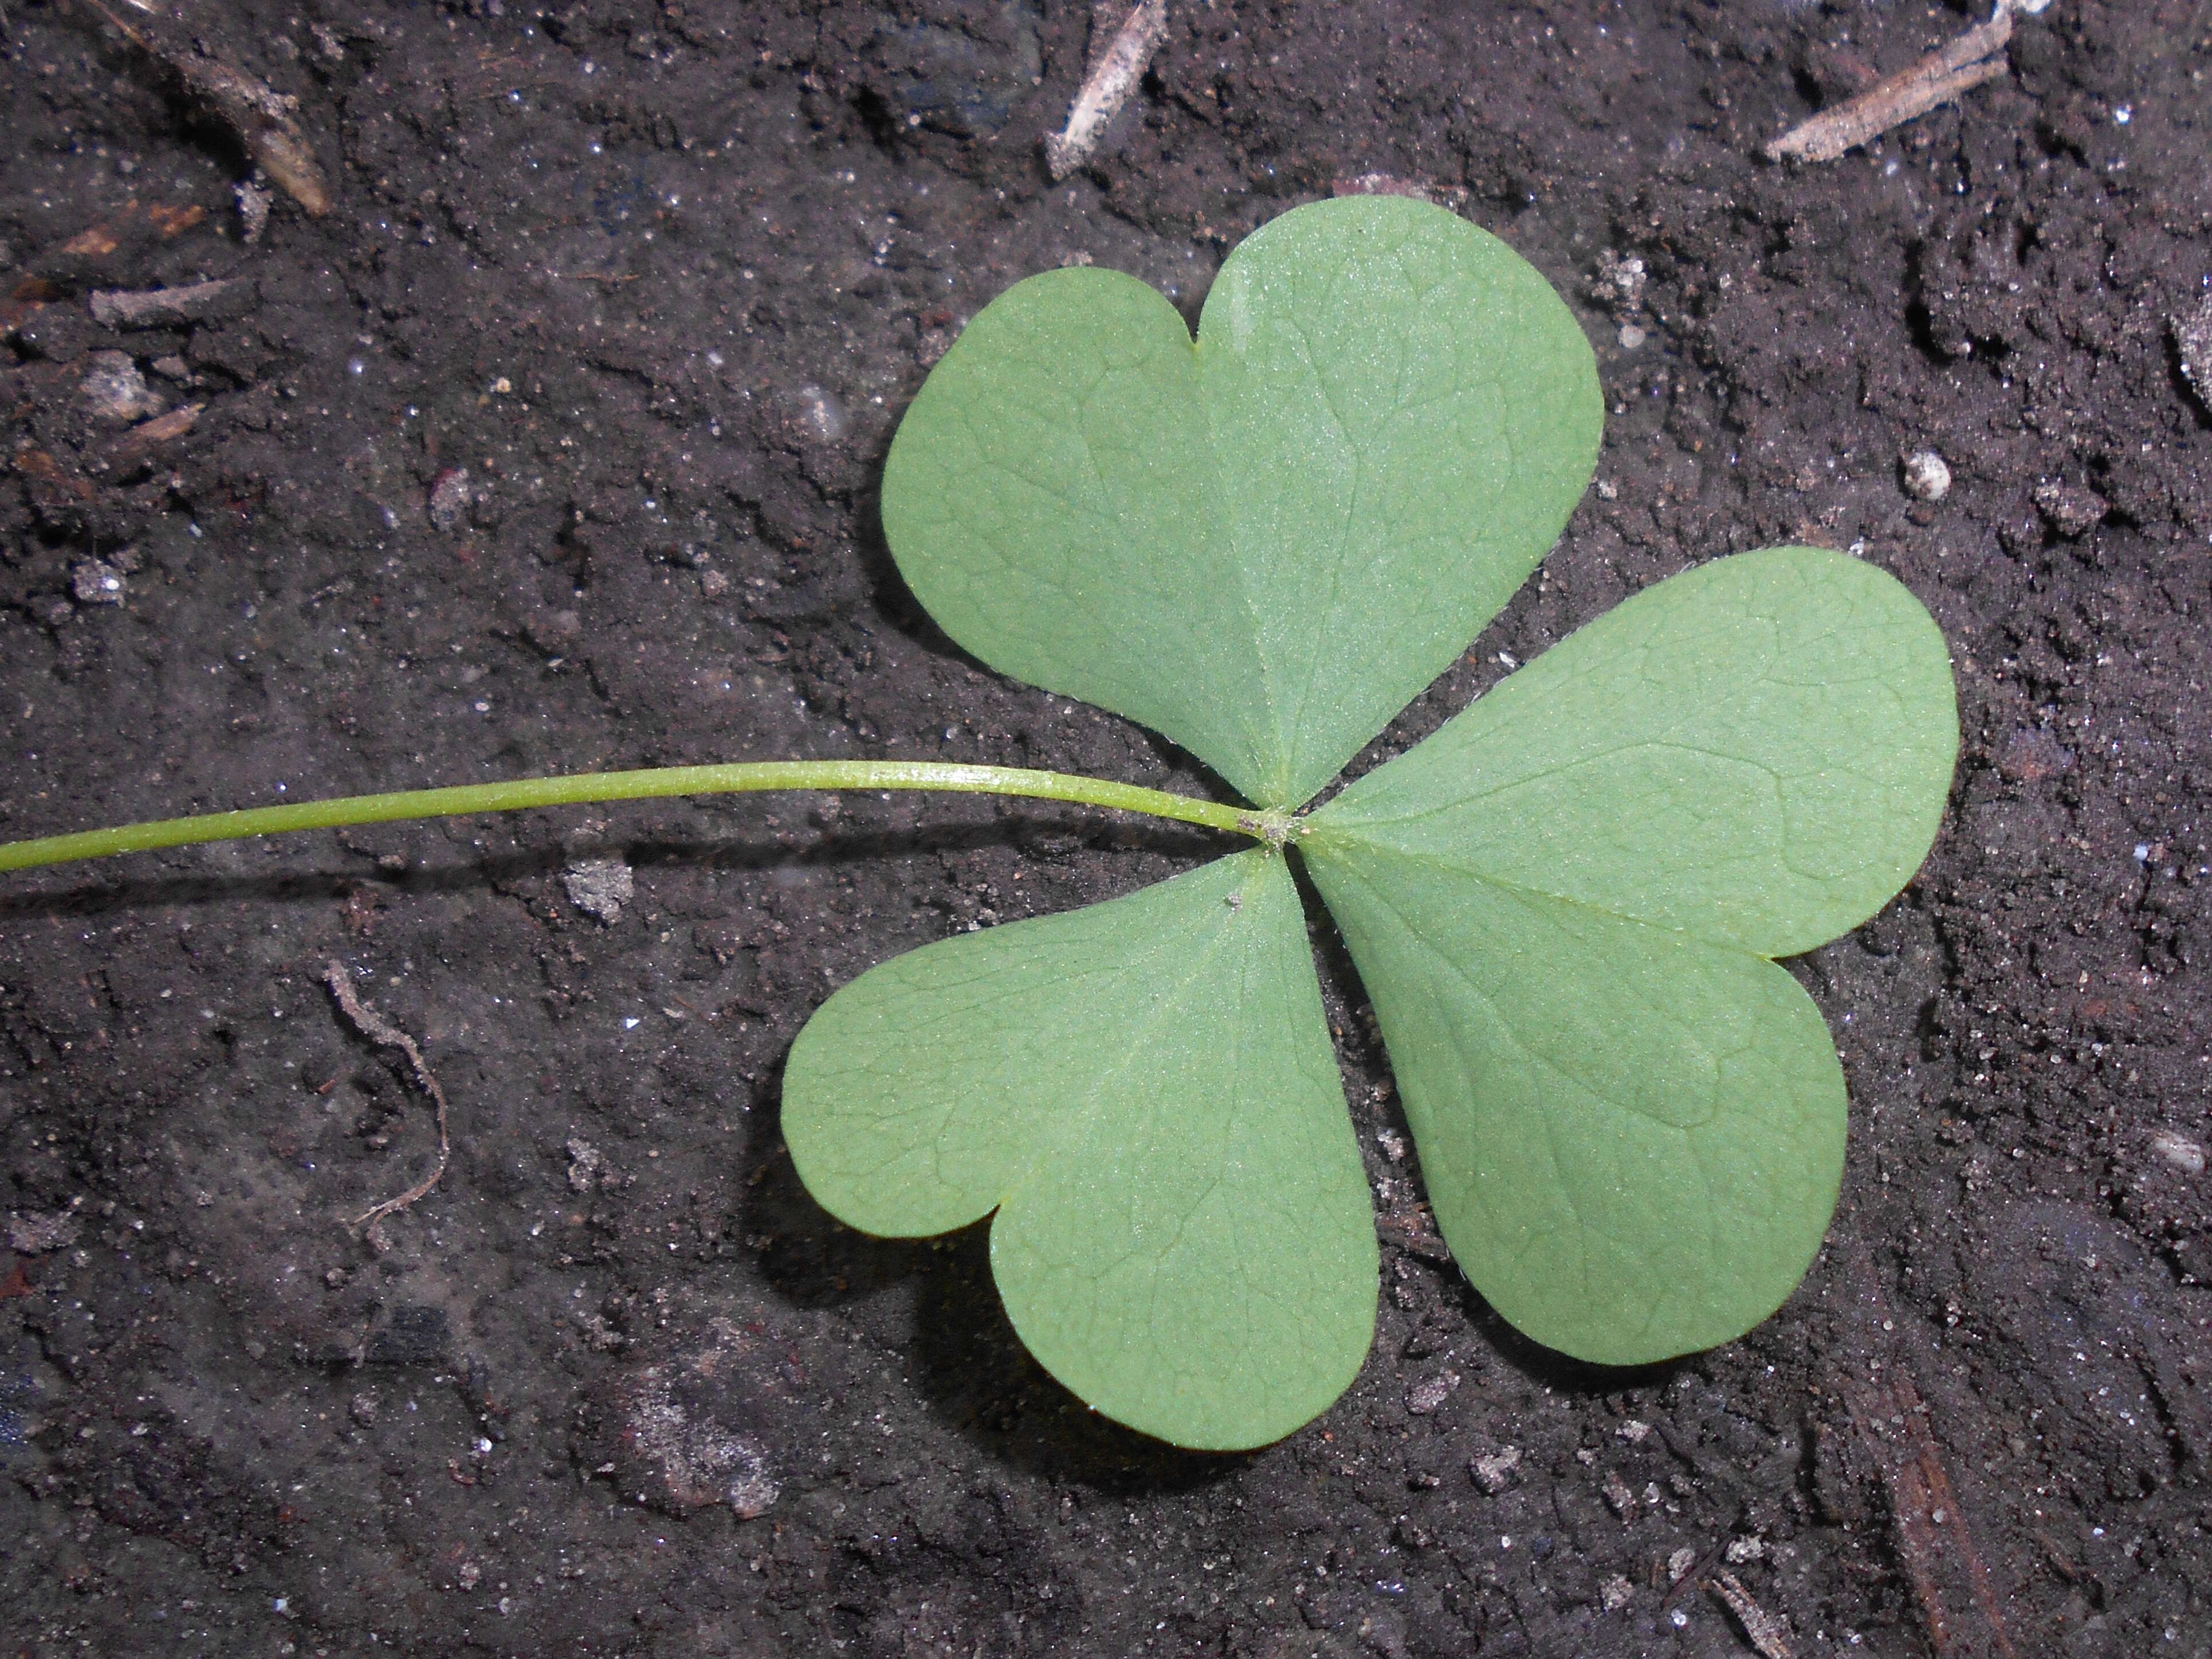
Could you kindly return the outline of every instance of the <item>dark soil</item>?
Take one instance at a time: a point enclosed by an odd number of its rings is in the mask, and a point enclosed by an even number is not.
[[[1249,1457],[1186,1456],[1095,1419],[1025,1358],[996,1307],[980,1231],[929,1244],[876,1243],[831,1224],[796,1185],[776,1127],[779,1065],[811,1008],[870,963],[947,933],[1128,891],[1214,851],[1206,839],[1027,804],[762,797],[442,823],[199,849],[9,879],[0,908],[0,1589],[8,1647],[26,1655],[1722,1655],[2200,1656],[2212,1653],[2212,417],[2177,343],[2212,274],[2212,4],[2060,0],[2020,27],[2008,76],[1838,163],[1769,166],[1761,142],[1976,21],[1926,4],[1172,3],[1170,41],[1090,169],[1053,186],[1039,155],[1081,77],[1088,8],[976,0],[742,6],[209,4],[188,21],[207,50],[292,94],[336,202],[315,220],[279,191],[258,242],[244,236],[237,139],[88,7],[17,0],[0,76],[0,384],[11,464],[0,489],[0,834],[313,795],[665,760],[878,755],[1035,763],[1204,792],[1209,779],[1143,731],[992,676],[946,645],[898,585],[872,494],[897,413],[965,318],[1019,276],[1085,257],[1152,280],[1194,312],[1227,247],[1271,216],[1375,171],[1443,191],[1566,291],[1596,342],[1613,414],[1598,481],[1540,578],[1376,751],[1401,747],[1520,659],[1691,561],[1782,540],[1852,548],[1905,579],[1954,641],[1966,730],[1954,809],[1927,870],[1882,917],[1798,964],[1840,1042],[1855,1098],[1850,1176],[1826,1255],[1783,1313],[1736,1345],[1647,1373],[1592,1374],[1517,1341],[1426,1240],[1356,981],[1339,956],[1322,966],[1386,1227],[1381,1334],[1359,1383],[1320,1424]],[[348,1223],[432,1167],[434,1121],[403,1068],[342,1018],[319,977],[333,959],[423,1048],[453,1101],[452,1171],[374,1244]],[[108,329],[89,295],[235,276],[251,285],[191,324]],[[572,903],[562,872],[592,855],[626,859],[636,892],[611,925]],[[1900,458],[1933,448],[1954,477],[1939,501],[1905,492]],[[152,395],[94,408],[121,352]],[[1597,278],[1606,252],[1645,262],[1639,300]]]

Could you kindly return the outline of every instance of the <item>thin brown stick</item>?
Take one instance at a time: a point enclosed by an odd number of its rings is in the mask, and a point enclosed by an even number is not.
[[[1765,1611],[1735,1577],[1724,1571],[1717,1574],[1711,1582],[1711,1588],[1733,1614],[1761,1659],[1794,1659],[1794,1651],[1787,1639],[1787,1632],[1780,1619]]]
[[[137,47],[175,74],[190,92],[234,131],[255,162],[312,216],[324,216],[332,206],[329,191],[306,137],[293,117],[298,100],[276,92],[255,77],[198,50],[165,43],[154,33],[131,21],[100,0],[84,0],[84,3]]]
[[[379,1044],[399,1049],[409,1059],[416,1083],[435,1104],[439,1140],[438,1163],[430,1175],[401,1194],[376,1205],[353,1222],[356,1231],[368,1231],[387,1216],[405,1209],[433,1190],[446,1171],[450,1158],[449,1114],[446,1095],[414,1040],[357,996],[346,968],[334,961],[325,963],[324,979],[343,1014],[365,1036]]]
[[[1044,141],[1048,173],[1055,182],[1085,164],[1109,125],[1122,107],[1167,32],[1165,0],[1136,0],[1108,46],[1087,76],[1073,103],[1063,132],[1048,136]]]
[[[1827,161],[2008,71],[2005,49],[2013,32],[2015,0],[1998,0],[1992,16],[1916,64],[1840,105],[1820,112],[1766,145],[1764,152],[1771,161],[1790,157],[1813,161]]]
[[[1845,1379],[1841,1389],[1851,1424],[1876,1464],[1887,1491],[1899,1552],[1939,1659],[1960,1650],[1962,1644],[2000,1659],[2017,1659],[2017,1651],[2006,1628],[1993,1578],[1975,1545],[1972,1529],[1936,1448],[1926,1406],[1900,1364],[1894,1362],[1885,1376],[1869,1380]],[[1943,1595],[1942,1581],[1948,1580],[1955,1597],[1961,1579],[1980,1620],[1979,1631],[1966,1630]]]

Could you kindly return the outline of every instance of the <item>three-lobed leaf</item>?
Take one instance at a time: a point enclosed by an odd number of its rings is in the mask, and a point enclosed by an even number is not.
[[[1477,1287],[1524,1332],[1568,1353],[1614,1364],[1662,1358],[1735,1337],[1773,1310],[1802,1275],[1833,1211],[1845,1136],[1844,1079],[1816,1006],[1771,957],[1814,946],[1870,915],[1910,878],[1934,836],[1956,750],[1955,707],[1943,641],[1916,599],[1871,566],[1817,549],[1778,549],[1717,561],[1652,587],[1533,662],[1428,738],[1301,820],[1295,845],[1346,937],[1378,1014],[1442,1230]],[[1547,550],[1591,472],[1600,403],[1591,354],[1557,295],[1507,248],[1441,210],[1393,198],[1349,198],[1285,214],[1232,252],[1207,301],[1195,344],[1165,301],[1113,272],[1062,271],[1019,283],[975,319],[915,399],[887,465],[884,518],[901,571],[952,638],[1000,670],[1117,710],[1182,742],[1260,806],[1305,802],[1479,631]],[[1375,1319],[1376,1244],[1296,892],[1279,853],[1262,849],[1091,908],[954,939],[875,968],[827,1002],[795,1045],[784,1089],[786,1127],[802,1177],[831,1212],[868,1231],[922,1236],[994,1215],[993,1269],[1017,1329],[1044,1364],[1099,1411],[1176,1443],[1227,1449],[1275,1439],[1326,1407],[1358,1370]]]

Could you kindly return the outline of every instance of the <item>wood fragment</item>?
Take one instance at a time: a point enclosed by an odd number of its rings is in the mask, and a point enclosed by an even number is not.
[[[91,313],[102,326],[125,329],[168,325],[237,314],[251,303],[255,293],[250,280],[230,277],[185,286],[133,291],[97,289],[88,297]]]
[[[203,402],[183,405],[137,425],[117,439],[107,449],[106,457],[111,465],[125,465],[141,459],[159,445],[184,437],[192,431],[207,405]]]
[[[1716,1575],[1711,1582],[1711,1588],[1741,1626],[1761,1659],[1795,1659],[1794,1651],[1787,1639],[1787,1629],[1779,1618],[1765,1611],[1735,1576],[1724,1571]]]
[[[1046,137],[1044,145],[1048,173],[1056,183],[1087,161],[1108,125],[1121,111],[1166,33],[1166,0],[1137,0],[1079,90],[1063,132]]]
[[[1842,1392],[1853,1427],[1880,1470],[1889,1499],[1898,1551],[1938,1659],[1954,1654],[1989,1655],[1993,1659],[2019,1659],[2003,1621],[1995,1583],[1975,1545],[1971,1528],[1936,1448],[1924,1401],[1893,1358],[1887,1370],[1873,1379],[1845,1381]]]
[[[197,204],[179,207],[155,202],[144,204],[133,198],[108,219],[82,230],[55,249],[53,256],[64,259],[103,259],[131,242],[145,242],[149,235],[165,242],[173,240],[204,222],[208,216],[204,207]]]
[[[1887,78],[1859,94],[1805,121],[1765,147],[1764,153],[1770,161],[1791,157],[1811,161],[1829,161],[2009,70],[2007,52],[2016,8],[2015,0],[1998,0],[1992,16],[1906,70]]]
[[[331,209],[331,195],[307,140],[294,118],[298,99],[275,92],[263,82],[204,52],[196,42],[187,46],[167,43],[149,27],[130,21],[101,0],[83,2],[131,42],[174,74],[192,96],[234,131],[255,162],[310,215],[322,217]]]
[[[362,1034],[379,1044],[399,1049],[410,1061],[416,1083],[435,1104],[439,1140],[438,1163],[428,1176],[401,1194],[373,1206],[352,1223],[356,1231],[370,1233],[384,1218],[409,1207],[434,1188],[447,1170],[450,1155],[449,1115],[446,1095],[414,1040],[359,997],[343,963],[326,962],[323,978],[342,1012]]]

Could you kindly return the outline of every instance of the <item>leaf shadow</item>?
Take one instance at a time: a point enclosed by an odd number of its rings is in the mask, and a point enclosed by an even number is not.
[[[1243,1470],[1259,1455],[1195,1452],[1176,1448],[1114,1422],[1090,1408],[1032,1358],[1008,1320],[990,1273],[988,1220],[933,1239],[878,1239],[845,1225],[821,1208],[800,1182],[781,1136],[780,1079],[777,1097],[760,1109],[764,1122],[742,1211],[744,1231],[763,1280],[794,1306],[818,1310],[844,1308],[903,1285],[910,1291],[911,1328],[896,1338],[910,1360],[911,1384],[939,1422],[985,1457],[1055,1480],[1076,1480],[1101,1492],[1121,1496],[1190,1492],[1213,1485]]]
[[[1160,821],[1104,823],[1086,808],[1026,802],[986,822],[916,829],[826,830],[797,841],[736,831],[726,836],[663,830],[626,836],[617,827],[586,836],[550,827],[544,844],[507,853],[465,856],[393,872],[368,864],[297,866],[256,873],[167,872],[149,876],[100,872],[71,881],[0,894],[0,925],[32,920],[81,921],[121,913],[250,902],[270,904],[341,901],[362,888],[398,897],[506,890],[518,882],[555,876],[579,856],[619,851],[635,870],[691,863],[731,872],[833,866],[917,853],[973,851],[988,848],[1029,852],[1047,840],[1076,834],[1120,852],[1141,851],[1192,863],[1224,852],[1224,837]]]

